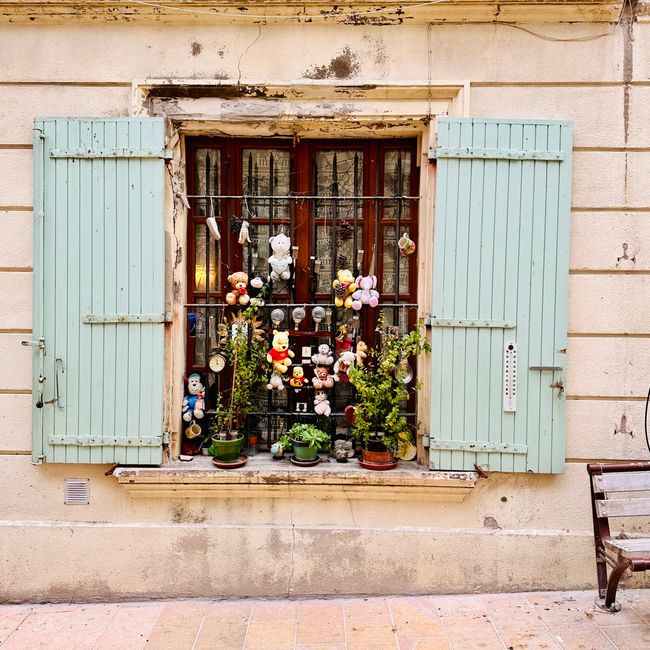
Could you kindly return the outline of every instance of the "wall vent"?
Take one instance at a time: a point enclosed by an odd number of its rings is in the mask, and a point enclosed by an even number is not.
[[[64,479],[64,503],[67,505],[82,505],[89,504],[89,479]]]

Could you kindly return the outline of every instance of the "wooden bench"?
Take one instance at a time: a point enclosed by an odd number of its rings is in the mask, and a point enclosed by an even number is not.
[[[616,593],[619,581],[625,570],[629,569],[633,572],[650,570],[650,535],[646,538],[620,539],[612,538],[608,517],[650,516],[650,496],[644,493],[650,492],[650,462],[631,462],[629,463],[593,463],[586,465],[590,477],[591,499],[594,530],[598,589],[599,593],[597,603],[600,607],[609,611],[616,612],[620,610],[620,605],[616,603]],[[608,578],[607,573],[607,564],[612,569]]]

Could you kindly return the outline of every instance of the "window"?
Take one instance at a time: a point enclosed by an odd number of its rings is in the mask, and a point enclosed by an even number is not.
[[[316,352],[317,344],[326,342],[338,352],[345,343],[340,328],[347,326],[351,340],[362,339],[372,346],[380,310],[388,327],[412,328],[416,321],[416,255],[400,255],[397,242],[403,233],[417,241],[418,170],[415,163],[416,143],[412,140],[310,140],[295,143],[286,140],[202,139],[188,141],[190,214],[188,236],[190,256],[188,267],[188,327],[187,350],[188,370],[201,373],[207,388],[207,407],[211,410],[218,394],[228,387],[228,371],[211,372],[208,359],[220,349],[218,325],[233,308],[223,306],[228,274],[243,270],[250,276],[268,275],[269,237],[283,233],[290,237],[295,265],[290,279],[272,283],[266,307],[259,314],[267,330],[272,330],[271,309],[283,309],[284,317],[278,328],[291,330],[291,347],[296,353],[294,364],[303,364],[303,348]],[[314,417],[311,394],[307,388],[298,395],[295,391],[261,392],[247,425],[248,433],[266,449],[294,420]],[[332,282],[340,268],[349,268],[355,275],[376,275],[381,309],[366,307],[359,311],[333,307]],[[342,411],[355,398],[351,385],[341,381],[329,393],[333,414],[332,433],[348,430]],[[238,230],[243,219],[249,223],[250,245],[240,245]],[[214,217],[222,238],[216,242],[206,227],[206,217]],[[298,325],[290,318],[294,306],[305,306],[306,319]],[[326,316],[318,326],[310,315],[315,306],[322,306]],[[414,421],[415,402],[405,406]]]

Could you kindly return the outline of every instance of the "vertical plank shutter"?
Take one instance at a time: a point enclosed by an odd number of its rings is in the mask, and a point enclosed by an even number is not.
[[[164,149],[164,123],[160,118],[66,119],[36,119],[34,136],[34,309],[33,456],[35,462],[157,464],[162,462],[163,422],[164,234],[163,217]]]
[[[571,123],[551,121],[460,119],[443,118],[439,121],[438,148],[430,154],[437,159],[434,259],[433,311],[429,318],[432,334],[430,461],[432,469],[471,470],[477,464],[493,471],[562,473],[564,465],[564,392],[566,349],[572,130]]]

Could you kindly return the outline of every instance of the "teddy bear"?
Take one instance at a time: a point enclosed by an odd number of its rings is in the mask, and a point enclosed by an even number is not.
[[[356,354],[350,350],[344,350],[340,355],[333,368],[334,373],[333,377],[335,382],[336,381],[348,382],[348,377],[347,373],[350,367],[356,362]]]
[[[360,310],[363,305],[368,305],[371,307],[376,307],[379,302],[379,293],[376,289],[377,283],[377,277],[373,275],[371,276],[361,276],[357,277],[356,282],[357,289],[352,295],[352,308],[355,310]]]
[[[279,391],[283,391],[285,389],[281,374],[275,371],[271,375],[271,376],[267,385],[267,390],[272,390],[276,389]]]
[[[317,389],[329,388],[333,388],[334,381],[333,377],[329,373],[329,369],[326,367],[316,367],[314,370],[314,377],[312,381],[313,386]]]
[[[304,375],[304,369],[300,366],[294,366],[292,370],[292,375],[289,381],[290,385],[295,388],[300,388],[309,381]]]
[[[194,418],[199,419],[203,418],[205,405],[204,398],[204,387],[201,381],[201,376],[197,373],[193,373],[187,378],[188,390],[189,394],[184,397],[182,404],[182,417],[184,421],[189,422]]]
[[[315,394],[314,401],[314,412],[319,415],[322,415],[327,417],[331,415],[331,408],[330,403],[327,397],[327,392],[318,390]]]
[[[289,335],[287,331],[281,332],[277,330],[273,330],[273,334],[272,347],[267,354],[267,362],[272,363],[275,371],[280,374],[286,373],[288,366],[292,365],[291,358],[296,355],[289,349]]]
[[[268,262],[271,268],[270,278],[276,281],[281,280],[288,280],[290,277],[290,266],[292,259],[289,253],[291,249],[291,240],[283,232],[270,238],[269,242],[274,253],[269,257]]]
[[[255,307],[263,307],[265,303],[263,298],[266,281],[263,276],[255,276],[250,282],[249,294],[251,299],[250,304]]]
[[[337,277],[333,282],[332,286],[334,290],[335,300],[335,304],[338,308],[344,306],[348,309],[352,307],[352,295],[357,289],[352,272],[348,269],[340,269],[337,273]]]
[[[227,279],[231,286],[231,291],[226,296],[226,302],[230,305],[247,305],[250,300],[247,289],[248,281],[248,274],[240,270],[240,272],[236,272],[228,276]]]
[[[318,346],[318,353],[311,356],[312,364],[319,365],[323,365],[325,366],[332,365],[334,361],[331,352],[331,348],[326,344],[322,344]]]
[[[367,353],[368,347],[364,341],[360,340],[357,343],[355,352],[356,356],[356,364],[359,366],[363,366],[364,361],[367,357]]]

